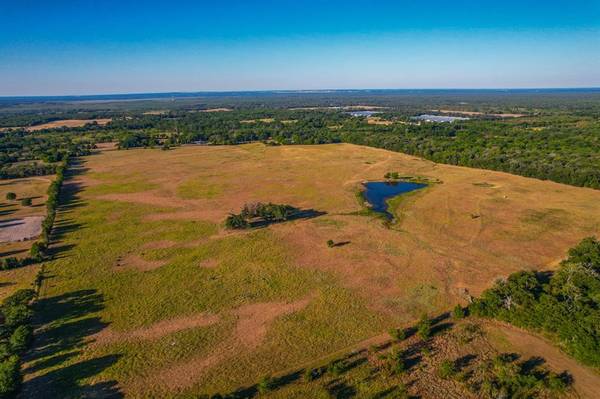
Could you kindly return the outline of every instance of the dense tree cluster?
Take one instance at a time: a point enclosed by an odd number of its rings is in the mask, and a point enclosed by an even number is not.
[[[225,224],[227,228],[234,229],[241,229],[259,225],[267,224],[284,221],[299,210],[289,205],[287,205],[268,203],[259,203],[245,204],[242,210],[239,214],[230,214],[226,219]]]
[[[521,327],[543,332],[553,337],[561,347],[581,362],[596,367],[600,366],[600,242],[595,238],[587,238],[570,250],[568,258],[562,262],[559,269],[551,275],[526,271],[513,274],[506,280],[497,282],[493,288],[487,290],[469,306],[470,312],[479,316],[495,318]]]
[[[0,308],[3,322],[0,326],[0,397],[7,397],[16,393],[20,386],[22,378],[20,372],[21,356],[31,343],[33,335],[33,332],[30,323],[33,313],[31,308],[31,304],[36,295],[35,291],[31,289],[21,289],[5,299]]]

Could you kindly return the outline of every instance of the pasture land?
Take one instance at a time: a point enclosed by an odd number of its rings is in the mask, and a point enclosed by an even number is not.
[[[9,256],[20,257],[27,255],[33,239],[39,235],[41,227],[41,222],[46,213],[45,203],[47,199],[47,190],[54,176],[35,177],[5,180],[0,182],[0,258]],[[24,199],[31,199],[31,206],[25,206],[20,203]],[[10,200],[5,197],[11,192],[17,195],[15,200]]]
[[[36,131],[47,129],[59,128],[64,127],[71,128],[78,127],[82,127],[87,124],[94,123],[94,122],[100,125],[105,125],[109,123],[113,119],[107,118],[102,118],[100,119],[84,119],[86,120],[77,119],[59,120],[46,123],[38,125],[26,127],[26,130],[31,132]]]
[[[129,397],[193,396],[199,393],[229,392],[243,386],[251,386],[267,374],[278,374],[353,347],[385,342],[389,328],[411,325],[423,312],[435,316],[491,286],[495,279],[525,268],[552,269],[569,249],[584,237],[600,233],[600,192],[490,171],[443,165],[403,154],[347,144],[312,146],[270,146],[254,144],[237,146],[187,146],[168,151],[154,150],[102,151],[73,166],[64,187],[64,206],[59,212],[54,236],[56,259],[46,264],[46,277],[38,304],[40,329],[25,370],[25,395],[102,396],[121,391]],[[356,196],[364,180],[380,180],[388,171],[438,182],[401,200],[392,200],[390,208],[398,218],[390,227],[363,209]],[[285,222],[258,229],[235,232],[224,230],[222,223],[230,212],[238,212],[245,203],[259,201],[286,204],[314,212],[315,217]],[[341,244],[328,247],[328,239]],[[435,397],[423,390],[422,397]]]

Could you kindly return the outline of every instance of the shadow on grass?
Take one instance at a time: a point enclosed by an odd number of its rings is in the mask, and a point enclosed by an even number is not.
[[[95,290],[81,290],[38,300],[35,305],[35,325],[36,333],[33,347],[24,358],[27,366],[22,370],[27,378],[23,386],[24,397],[121,397],[115,381],[102,382],[97,384],[86,384],[84,380],[97,375],[117,362],[120,357],[118,353],[95,358],[77,361],[81,352],[92,336],[108,326],[95,314],[103,308],[103,296]]]
[[[305,219],[311,219],[328,214],[323,211],[319,211],[312,209],[298,209],[284,220],[263,220],[265,219],[254,220],[250,222],[250,229],[264,228],[274,224],[278,224],[296,220]]]
[[[85,205],[85,202],[79,197],[79,193],[82,189],[82,185],[72,180],[76,176],[85,173],[88,169],[83,166],[84,162],[79,159],[74,159],[71,163],[65,173],[65,179],[59,197],[59,205],[57,209],[57,214],[51,235],[51,245],[48,251],[49,255],[53,258],[57,258],[61,254],[66,252],[73,248],[73,245],[60,245],[60,243],[65,237],[68,234],[83,227],[81,224],[77,223],[67,215],[77,208]]]

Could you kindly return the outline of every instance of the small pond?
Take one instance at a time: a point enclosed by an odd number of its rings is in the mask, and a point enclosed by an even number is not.
[[[369,203],[374,211],[384,213],[389,219],[393,219],[393,215],[387,211],[388,207],[387,200],[398,195],[409,192],[426,187],[426,184],[398,181],[388,181],[384,182],[367,182],[363,184],[365,188],[364,195],[365,200]]]

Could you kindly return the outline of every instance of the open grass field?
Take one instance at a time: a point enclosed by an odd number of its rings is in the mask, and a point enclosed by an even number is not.
[[[46,129],[60,128],[64,127],[68,128],[81,127],[94,122],[100,125],[105,125],[109,123],[113,119],[107,118],[102,118],[100,119],[70,119],[58,120],[42,124],[30,126],[24,128],[29,132],[33,132]],[[4,128],[0,130],[7,130],[11,128]]]
[[[39,306],[39,332],[26,364],[24,393],[30,397],[101,397],[119,393],[132,397],[170,397],[230,391],[254,384],[264,375],[297,368],[351,348],[386,342],[388,328],[411,325],[424,311],[434,316],[490,286],[497,278],[525,268],[553,269],[569,248],[585,237],[600,233],[600,192],[495,172],[442,165],[394,152],[345,144],[313,146],[268,146],[252,144],[240,146],[188,146],[169,151],[153,150],[105,151],[82,159],[65,183],[65,206],[59,212],[54,245],[55,260],[48,263]],[[380,180],[387,171],[440,182],[391,202],[398,222],[386,228],[382,220],[364,211],[356,196],[363,180]],[[221,227],[229,212],[238,212],[245,203],[257,201],[283,203],[315,212],[316,217],[290,221],[255,230],[230,232]],[[441,383],[441,391],[430,392],[416,384],[410,389],[426,398],[455,389]],[[388,389],[391,382],[372,386],[373,394]],[[331,248],[325,243],[330,239],[343,244]]]
[[[46,213],[45,203],[47,199],[47,190],[53,178],[52,176],[43,176],[17,179],[3,180],[0,184],[0,258],[9,256],[16,257],[21,257],[27,254],[32,242],[34,242],[25,238],[33,238],[39,234],[41,222]],[[17,195],[16,200],[9,200],[5,197],[10,191]],[[27,198],[31,199],[31,206],[23,206],[20,201]],[[3,272],[0,272],[1,280]]]

